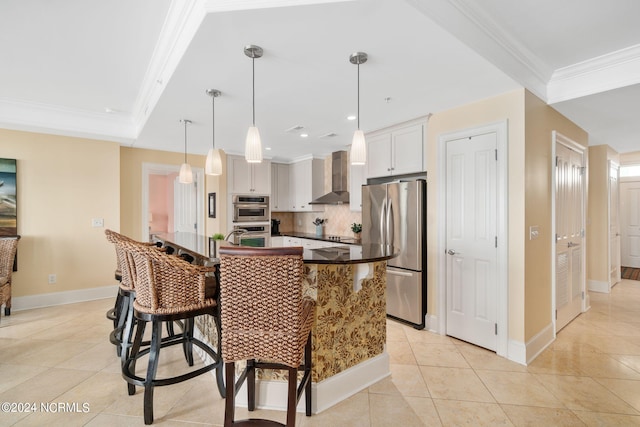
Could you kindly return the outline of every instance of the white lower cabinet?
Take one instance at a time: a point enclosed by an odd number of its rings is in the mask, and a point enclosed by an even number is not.
[[[281,247],[285,246],[284,241],[284,236],[272,236],[271,239],[271,246],[274,247]]]

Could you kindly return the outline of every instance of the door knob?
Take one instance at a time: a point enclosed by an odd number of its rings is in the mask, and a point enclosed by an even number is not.
[[[457,252],[454,250],[449,249],[447,252],[447,254],[451,255],[455,255]]]

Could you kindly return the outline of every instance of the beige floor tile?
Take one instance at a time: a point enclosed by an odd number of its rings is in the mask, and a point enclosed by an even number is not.
[[[398,341],[394,342],[387,343],[386,349],[390,357],[390,364],[418,365],[412,350],[411,345],[407,342]]]
[[[633,380],[613,379],[599,378],[595,380],[615,394],[634,408],[640,413],[640,380]]]
[[[507,415],[513,424],[518,427],[535,427],[542,426],[565,427],[584,426],[584,422],[579,419],[573,412],[567,409],[555,408],[546,408],[529,406],[507,405],[501,405],[503,410]]]
[[[97,413],[91,413],[91,411],[86,411],[80,406],[67,406],[65,402],[56,402],[46,406],[48,410],[41,410],[26,417],[17,422],[14,426],[25,427],[60,426],[83,426],[96,417]],[[63,403],[65,406],[58,406],[57,403]]]
[[[369,392],[379,394],[421,397],[430,397],[427,387],[421,374],[420,368],[417,366],[391,364],[390,369],[392,375],[376,383],[369,387]]]
[[[578,418],[587,426],[592,427],[603,427],[607,426],[624,427],[635,427],[640,426],[640,416],[619,414],[603,413],[583,411],[573,411]]]
[[[503,410],[498,404],[460,401],[450,400],[434,400],[434,403],[444,426],[511,426],[513,425]]]
[[[458,349],[466,361],[473,369],[479,369],[518,372],[527,372],[527,367],[511,361],[503,357],[498,356],[496,353],[476,346],[468,343],[460,342],[462,344],[456,344]]]
[[[412,398],[410,402],[408,398],[400,396],[387,396],[371,394],[369,395],[371,412],[370,413],[371,427],[377,427],[398,426],[409,427],[434,426],[441,425],[440,420],[434,405],[430,398]]]
[[[34,402],[39,403],[52,401],[68,390],[74,387],[94,374],[93,372],[66,369],[50,368],[35,376],[24,381],[0,394],[0,402]]]
[[[547,349],[535,359],[527,366],[527,371],[532,373],[560,375],[581,375],[582,372],[575,360],[575,353],[564,351],[554,351]]]
[[[590,344],[598,348],[601,352],[611,354],[640,355],[640,345],[636,344],[637,340],[632,337],[609,336],[591,336],[590,339],[591,340]]]
[[[631,368],[607,354],[599,353],[579,353],[574,355],[574,360],[578,368],[582,373],[583,376],[588,376],[596,378],[610,378],[627,379],[640,380],[640,373]]]
[[[432,366],[453,367],[466,368],[470,367],[465,359],[456,345],[450,344],[435,344],[420,342],[416,343],[411,343],[412,350],[418,364],[422,366]]]
[[[576,410],[585,410],[597,412],[608,412],[626,414],[639,414],[636,410],[593,379],[588,377],[566,376],[560,376],[541,374],[536,374],[540,382],[557,398],[569,409]]]
[[[369,395],[367,391],[363,391],[318,414],[308,417],[299,413],[296,419],[296,426],[301,427],[370,427],[370,410]]]
[[[508,372],[481,370],[476,370],[476,373],[498,403],[504,404],[521,405],[556,408],[564,408],[564,405],[547,390],[537,379],[533,374],[516,372]]]
[[[465,368],[435,367],[421,366],[422,375],[426,383],[432,399],[448,399],[463,400],[481,402],[495,402],[494,398],[473,370]]]
[[[86,350],[88,344],[79,342],[50,341],[29,339],[24,341],[22,346],[14,346],[11,350],[20,349],[20,352],[7,359],[6,363],[53,367],[73,357]],[[89,344],[91,347],[95,344]]]
[[[386,339],[388,343],[398,341],[406,342],[407,338],[403,326],[399,323],[388,319],[386,323],[387,327],[386,334]]]
[[[39,366],[20,365],[4,364],[0,364],[0,378],[2,379],[0,382],[0,393],[14,387],[23,382],[43,373],[48,368]]]
[[[636,355],[614,355],[616,354],[610,356],[617,360],[636,371],[640,373],[640,356]]]
[[[403,326],[406,335],[408,340],[413,343],[422,343],[445,344],[454,344],[456,340],[450,337],[425,330],[418,330],[409,326]]]
[[[96,371],[100,371],[113,363],[113,361],[117,359],[115,356],[115,346],[108,342],[103,340],[103,343],[93,344],[84,344],[85,350],[74,356],[65,360],[57,365],[55,367],[74,369]]]
[[[219,394],[213,378],[208,382],[195,382],[193,387],[186,392],[182,398],[178,400],[166,416],[172,420],[190,422],[201,422],[205,420],[212,423],[223,424],[224,420],[225,406],[225,400],[221,398]]]

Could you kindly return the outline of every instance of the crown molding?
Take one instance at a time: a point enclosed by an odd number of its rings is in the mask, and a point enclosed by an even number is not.
[[[504,30],[486,13],[481,9],[481,5],[469,0],[405,0],[410,4],[427,16],[443,28],[490,62],[507,75],[541,98],[546,100],[547,90],[547,82],[553,70],[537,56]]]
[[[60,106],[6,98],[0,98],[0,126],[4,128],[26,131],[40,132],[96,139],[102,139],[126,143],[132,142],[137,136],[137,129],[130,116],[125,114],[101,113],[90,111],[72,109]]]
[[[324,4],[348,2],[358,1],[356,0],[207,0],[205,6],[206,11],[209,13],[233,11],[243,10],[260,9],[283,7],[300,6],[319,4]]]
[[[548,102],[551,104],[640,83],[640,44],[632,46],[559,69],[554,72],[548,84]]]
[[[139,135],[155,107],[165,88],[201,24],[207,13],[205,9],[205,0],[172,0],[169,7],[165,21],[160,34],[146,73],[142,83],[140,91],[134,104],[132,119],[136,125],[136,137]]]

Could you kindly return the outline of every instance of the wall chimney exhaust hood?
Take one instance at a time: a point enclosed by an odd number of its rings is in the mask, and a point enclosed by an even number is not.
[[[310,204],[349,204],[349,195],[347,183],[348,160],[346,151],[332,152],[332,191],[310,202]]]

